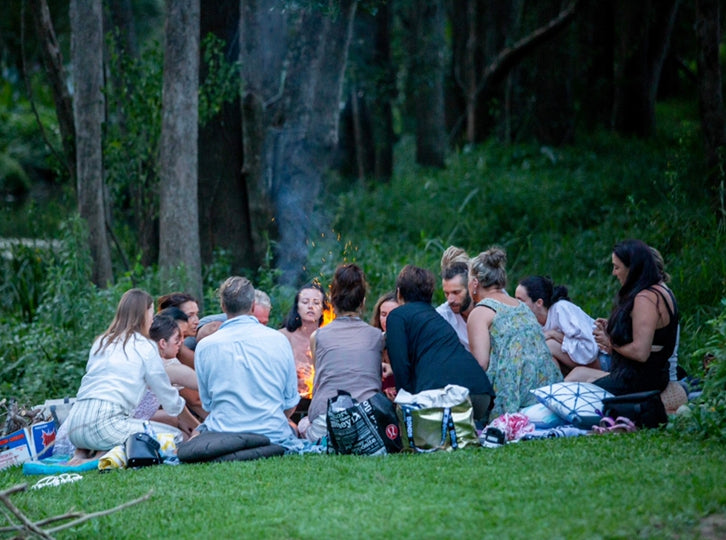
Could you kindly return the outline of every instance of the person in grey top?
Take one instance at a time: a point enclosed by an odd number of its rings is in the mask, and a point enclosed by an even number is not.
[[[364,306],[367,286],[363,271],[355,263],[338,266],[331,287],[331,300],[336,316],[333,321],[317,330],[311,338],[311,349],[315,371],[313,387],[313,395],[308,414],[299,424],[300,433],[313,443],[326,434],[326,416],[328,399],[336,396],[339,390],[348,391],[355,400],[363,401],[381,391],[382,381],[381,371],[382,367],[381,357],[384,344],[382,331],[359,319]]]

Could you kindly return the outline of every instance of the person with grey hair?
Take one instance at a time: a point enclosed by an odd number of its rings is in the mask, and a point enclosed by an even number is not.
[[[255,290],[250,281],[243,277],[235,276],[227,279],[220,288],[219,295],[222,308],[227,317],[218,330],[199,342],[196,351],[196,368],[202,405],[210,413],[197,431],[229,433],[253,433],[267,436],[271,443],[282,446],[289,451],[299,451],[301,445],[288,422],[300,399],[297,389],[297,377],[292,350],[288,340],[280,333],[261,324],[253,314],[255,302]]]
[[[530,390],[562,381],[562,375],[547,346],[543,331],[534,314],[527,305],[507,294],[506,254],[503,249],[495,246],[473,258],[470,263],[469,286],[470,293],[476,305],[469,316],[467,323],[471,352],[489,376],[496,394],[492,417],[508,413],[514,413],[527,406],[537,402]]]
[[[268,294],[261,290],[255,288],[255,306],[252,314],[258,319],[261,324],[267,325],[269,321],[269,317],[272,307],[270,298]]]

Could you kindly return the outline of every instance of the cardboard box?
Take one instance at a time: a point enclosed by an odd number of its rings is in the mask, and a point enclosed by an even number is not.
[[[19,465],[26,461],[46,458],[52,456],[56,432],[55,423],[51,421],[35,424],[28,428],[24,428],[0,438],[0,470],[13,466]]]

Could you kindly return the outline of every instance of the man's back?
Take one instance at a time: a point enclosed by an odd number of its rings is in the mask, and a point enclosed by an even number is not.
[[[293,435],[284,411],[298,404],[297,379],[292,351],[288,341],[282,334],[261,324],[248,314],[228,319],[217,331],[200,342],[196,350],[195,361],[202,406],[210,413],[203,425],[208,431],[221,432],[250,432],[265,435],[274,443],[284,445]]]

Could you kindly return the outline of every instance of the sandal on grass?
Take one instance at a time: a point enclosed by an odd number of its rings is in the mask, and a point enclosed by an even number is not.
[[[616,423],[615,420],[610,417],[604,417],[600,419],[599,425],[595,425],[591,428],[594,433],[599,434],[609,433],[612,430]]]
[[[629,418],[620,416],[616,418],[615,423],[615,427],[618,432],[635,432],[637,429],[636,425],[632,422]]]

